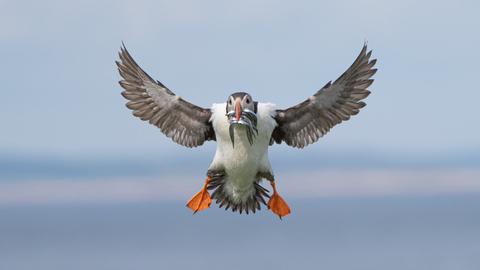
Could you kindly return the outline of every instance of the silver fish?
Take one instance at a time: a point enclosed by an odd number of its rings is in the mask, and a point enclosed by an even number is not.
[[[256,115],[253,111],[246,109],[241,112],[239,120],[237,122],[236,116],[236,112],[232,110],[226,114],[230,123],[229,132],[233,147],[234,147],[234,125],[237,124],[246,126],[246,134],[249,141],[250,145],[253,145],[253,139],[257,134],[258,136],[257,121],[257,117]]]

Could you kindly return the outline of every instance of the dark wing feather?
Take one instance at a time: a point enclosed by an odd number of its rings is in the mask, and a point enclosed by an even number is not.
[[[215,134],[210,120],[211,114],[210,110],[192,104],[184,100],[172,92],[159,81],[156,82],[137,65],[124,46],[119,54],[121,62],[116,61],[120,75],[125,79],[118,82],[125,90],[120,94],[130,101],[126,103],[126,107],[133,110],[133,115],[156,126],[168,137],[172,138],[173,141],[187,147],[196,147],[201,145],[208,140],[215,140]]]
[[[371,51],[366,54],[367,48],[365,44],[362,50],[357,58],[351,66],[333,83],[329,82],[315,94],[304,101],[292,107],[282,110],[276,110],[275,119],[278,125],[273,131],[271,143],[275,142],[280,144],[283,140],[288,145],[299,148],[302,148],[310,144],[315,142],[329,131],[334,126],[349,119],[351,115],[356,115],[366,104],[360,100],[367,97],[371,92],[365,89],[373,83],[373,79],[369,79],[376,73],[377,69],[372,69],[376,62],[376,59],[370,61]]]

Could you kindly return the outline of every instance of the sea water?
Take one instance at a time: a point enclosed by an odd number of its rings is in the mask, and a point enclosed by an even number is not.
[[[265,207],[255,214],[240,214],[218,209],[216,205],[195,214],[185,206],[185,201],[122,203],[13,205],[0,207],[0,269],[63,269],[103,269],[262,269],[363,269],[367,270],[436,269],[480,269],[480,196],[476,194],[454,195],[412,196],[343,197],[287,200],[293,212],[281,220]]]

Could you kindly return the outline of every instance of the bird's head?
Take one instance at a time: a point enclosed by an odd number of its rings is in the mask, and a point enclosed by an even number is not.
[[[254,130],[258,135],[257,124],[257,102],[253,101],[251,96],[247,93],[241,92],[231,94],[227,101],[226,111],[226,115],[230,124],[230,130],[229,128],[230,136],[232,141],[232,145],[234,145],[234,126],[238,124],[239,125],[243,125],[247,127],[246,130],[247,137],[251,145],[253,144],[253,140],[252,136],[255,136]]]

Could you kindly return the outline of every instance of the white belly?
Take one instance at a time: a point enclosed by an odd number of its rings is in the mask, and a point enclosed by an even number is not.
[[[208,170],[221,171],[225,171],[225,192],[229,194],[231,198],[235,203],[244,202],[254,191],[253,182],[261,180],[256,176],[258,172],[268,172],[273,175],[268,158],[268,149],[270,138],[276,123],[272,117],[275,109],[275,105],[258,103],[257,122],[258,134],[254,138],[251,146],[246,135],[246,127],[241,125],[235,125],[234,131],[235,145],[232,144],[229,133],[229,125],[225,110],[226,104],[215,104],[212,108],[212,123],[215,131],[217,143],[217,150],[214,158]]]

